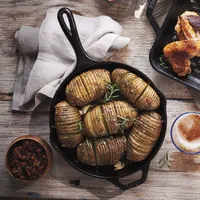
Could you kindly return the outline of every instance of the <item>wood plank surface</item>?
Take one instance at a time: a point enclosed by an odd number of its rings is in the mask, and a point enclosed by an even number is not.
[[[191,100],[182,101],[168,100],[167,111],[168,109],[168,126],[164,143],[156,157],[152,160],[147,181],[142,185],[136,188],[126,191],[120,190],[107,181],[94,178],[87,176],[79,172],[67,164],[55,150],[53,150],[54,157],[54,161],[52,169],[48,175],[39,181],[31,184],[22,184],[14,180],[6,171],[4,164],[4,159],[7,147],[13,139],[23,134],[30,134],[39,135],[49,142],[48,113],[43,112],[39,113],[11,113],[11,101],[0,101],[0,125],[1,129],[0,140],[4,142],[0,145],[0,185],[1,185],[0,196],[17,197],[31,197],[52,198],[83,199],[104,199],[108,198],[119,199],[140,199],[144,200],[167,199],[178,199],[182,200],[193,199],[198,199],[200,193],[199,189],[200,181],[200,156],[195,156],[185,155],[179,152],[172,144],[170,138],[170,128],[173,121],[176,117],[184,111],[196,111],[197,109]],[[169,152],[170,162],[172,166],[168,169],[167,165],[160,169],[161,164],[159,164],[160,159],[165,155],[168,150]],[[126,178],[126,181],[131,182],[135,178],[131,176]],[[78,179],[80,180],[80,184],[76,185]]]

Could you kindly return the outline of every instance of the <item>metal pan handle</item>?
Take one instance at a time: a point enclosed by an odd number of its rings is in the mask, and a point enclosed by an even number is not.
[[[74,50],[77,58],[77,67],[79,66],[88,65],[95,62],[97,61],[94,61],[88,56],[83,47],[80,40],[76,25],[73,15],[70,9],[66,8],[61,8],[58,12],[57,17],[60,25],[64,33],[68,39]],[[63,15],[66,14],[69,22],[70,30],[68,27],[65,22]]]
[[[157,0],[149,0],[148,6],[147,8],[146,15],[148,19],[156,34],[158,35],[160,28],[158,24],[153,15],[153,12],[157,2]]]
[[[140,185],[146,181],[147,176],[149,169],[149,167],[150,163],[147,163],[147,164],[143,166],[144,167],[137,171],[139,171],[141,170],[142,171],[142,175],[140,179],[130,183],[126,184],[122,184],[119,180],[120,179],[108,179],[108,181],[109,181],[115,185],[119,188],[123,190],[125,190],[133,188]]]

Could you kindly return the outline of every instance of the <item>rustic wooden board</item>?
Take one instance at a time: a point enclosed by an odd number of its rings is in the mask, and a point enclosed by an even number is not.
[[[14,35],[21,25],[27,25],[37,27],[39,27],[43,19],[48,8],[54,6],[66,6],[78,13],[87,16],[91,16],[108,15],[119,22],[124,27],[123,35],[131,38],[130,44],[124,49],[114,55],[111,59],[112,60],[123,62],[131,65],[139,69],[149,76],[165,94],[169,98],[175,98],[192,99],[186,87],[164,76],[159,74],[153,70],[149,63],[148,54],[149,56],[149,51],[155,39],[155,34],[149,24],[144,13],[140,20],[135,19],[134,16],[133,9],[134,5],[130,5],[129,7],[123,5],[116,7],[113,6],[105,0],[81,0],[77,1],[73,0],[45,0],[41,1],[31,0],[19,0],[15,1],[11,0],[3,1],[0,1],[0,43],[1,41],[0,49],[0,63],[1,67],[0,78],[0,94],[5,94],[13,92],[16,76],[18,57],[16,54],[14,46]],[[159,20],[170,6],[170,2],[166,3],[158,4],[156,12],[156,18]]]
[[[168,126],[165,140],[161,149],[151,163],[150,169],[147,181],[142,185],[136,188],[126,191],[120,190],[107,181],[105,180],[101,180],[87,176],[77,171],[67,164],[56,151],[53,151],[54,157],[54,163],[51,172],[41,180],[31,184],[22,184],[14,180],[6,171],[4,164],[4,159],[7,147],[13,139],[23,134],[38,134],[49,142],[48,113],[43,112],[23,114],[25,113],[11,113],[11,101],[0,101],[0,125],[1,129],[0,140],[2,141],[0,147],[0,186],[1,184],[0,196],[17,197],[30,197],[53,198],[84,199],[104,199],[108,198],[119,199],[140,199],[144,200],[167,199],[177,199],[184,200],[191,199],[197,200],[200,194],[199,188],[200,184],[200,176],[199,172],[200,168],[200,156],[195,156],[185,155],[179,152],[172,144],[170,138],[170,126],[175,118],[184,111],[196,111],[197,109],[191,100],[182,101],[168,100]],[[161,164],[159,164],[160,159],[165,155],[168,150],[169,152],[170,162],[172,166],[169,168],[165,166],[160,169]],[[126,181],[131,182],[135,178],[131,176],[126,178]],[[76,185],[80,181],[80,184]]]

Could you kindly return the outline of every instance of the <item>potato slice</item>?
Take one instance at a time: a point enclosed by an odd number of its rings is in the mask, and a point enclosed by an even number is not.
[[[79,123],[83,123],[81,121],[81,117],[79,113],[79,111],[76,107],[72,106],[65,101],[62,101],[55,105],[55,117],[54,115],[55,125],[56,131],[61,144],[63,147],[72,148],[76,147],[82,140],[82,136],[81,131],[79,125]]]
[[[93,120],[91,115],[91,111],[89,111],[84,117],[84,125],[85,131],[89,137],[95,137],[95,130],[93,124]]]
[[[146,134],[146,131],[142,130],[142,131],[139,130],[134,126],[132,129],[131,133],[133,134],[131,135],[135,135],[133,136],[139,138],[137,139],[141,141],[141,143],[151,144],[154,143],[155,139],[153,137]]]
[[[127,155],[126,156],[128,160],[135,161],[135,162],[144,160],[150,153],[159,137],[161,132],[162,125],[162,121],[161,117],[158,113],[154,112],[147,112],[149,113],[144,113],[139,116],[134,124],[134,125],[128,137],[127,151]]]
[[[77,149],[77,156],[78,160],[86,164],[94,166],[96,165],[98,166],[113,165],[117,163],[121,158],[124,154],[124,152],[126,148],[126,139],[125,135],[120,137],[112,138],[114,137],[99,139],[93,141],[91,140],[85,141],[80,144],[79,145]]]
[[[77,148],[77,156],[78,160],[82,162],[83,163],[93,166],[96,166],[96,159],[92,144],[92,142],[88,140],[86,143],[86,141],[79,144],[79,146]]]
[[[82,135],[80,134],[74,134],[72,135],[59,135],[58,138],[59,136],[59,140],[61,143],[62,147],[72,148],[76,148],[74,147],[78,146],[78,144],[82,142]]]
[[[160,105],[160,99],[156,92],[155,91],[152,87],[148,85],[148,86],[142,94],[137,100],[135,103],[136,107],[140,108],[138,109],[149,111],[157,109]]]
[[[99,137],[117,134],[118,133],[132,126],[134,122],[134,119],[137,117],[138,113],[132,106],[127,103],[123,101],[114,101],[101,105],[95,107],[87,113],[84,117],[84,125],[86,134],[90,137]]]
[[[104,155],[103,144],[105,142],[104,139],[100,139],[102,140],[98,140],[94,141],[94,148],[96,156],[97,164],[97,166],[107,165],[106,161],[105,163],[106,157],[108,155]]]
[[[96,106],[98,107],[95,107],[91,113],[92,123],[93,121],[93,126],[95,130],[95,131],[94,135],[98,137],[101,137],[107,135],[107,131],[108,132],[105,124],[104,123],[103,115],[102,113],[101,106]]]
[[[134,137],[135,136],[131,134],[129,138],[129,142],[131,146],[142,153],[146,153],[150,152],[152,148],[152,144],[148,145],[145,145],[147,144],[141,142],[141,139],[140,141],[136,139],[138,138]]]
[[[120,117],[127,119],[127,120],[124,125],[125,130],[126,128],[130,128],[133,124],[134,121],[138,115],[138,112],[129,104],[123,101],[114,101],[114,103],[116,114],[118,117],[118,122],[120,119]]]
[[[55,122],[66,122],[67,124],[71,124],[77,121],[80,121],[81,118],[80,117],[79,111],[76,107],[70,106],[66,101],[62,101],[57,104],[56,103],[55,110]],[[69,117],[70,115],[70,119]]]
[[[111,156],[112,154],[112,158],[109,162],[110,165],[113,165],[117,163],[124,154],[124,152],[126,148],[126,138],[123,136],[119,137],[113,138],[112,137],[108,138],[107,143],[107,144],[109,148]]]
[[[152,87],[146,83],[143,79],[132,73],[126,70],[121,69],[117,69],[112,72],[112,79],[117,85],[120,90],[121,94],[123,94],[127,100],[128,100],[132,103],[135,103],[135,106],[142,110],[143,110],[149,111],[157,109],[160,105],[160,99],[158,95]]]
[[[90,103],[99,99],[105,94],[106,90],[106,85],[111,82],[110,77],[110,73],[108,70],[102,69],[94,69],[96,70],[92,70],[85,72],[71,80],[69,84],[66,87],[66,97],[69,103],[70,103],[77,106],[84,106]]]
[[[112,80],[114,83],[118,83],[118,85],[120,81],[128,72],[129,74],[129,71],[124,69],[116,68],[118,69],[115,69],[112,73]]]
[[[85,89],[86,89],[90,99],[94,99],[95,100],[97,95],[99,91],[98,90],[98,83],[93,80],[93,76],[92,72],[88,71],[86,75],[86,73],[81,74],[80,77],[85,87]]]
[[[115,134],[119,132],[119,126],[117,124],[117,116],[115,110],[114,104],[113,102],[109,102],[109,103],[102,105],[103,116],[105,121],[106,125],[108,128],[109,135],[111,135]]]
[[[139,77],[133,73],[130,72],[126,70],[126,72],[120,69],[117,69],[113,71],[112,76],[112,80],[114,80],[120,90],[121,94],[122,94],[132,103],[134,103],[142,93],[145,89],[147,87],[147,83]],[[117,76],[118,74],[118,78],[116,78]]]
[[[90,98],[86,89],[80,77],[81,76],[76,76],[66,87],[66,97],[69,103],[71,103],[73,105],[84,106],[85,104],[86,101],[87,103],[90,99]]]

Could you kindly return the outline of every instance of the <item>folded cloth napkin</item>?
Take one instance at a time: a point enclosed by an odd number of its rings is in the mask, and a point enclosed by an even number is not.
[[[19,111],[32,111],[43,102],[44,106],[41,110],[48,110],[48,103],[45,99],[53,97],[58,87],[65,78],[72,72],[76,65],[76,59],[74,51],[62,30],[58,22],[57,17],[58,8],[52,8],[47,11],[47,14],[40,28],[35,28],[23,26],[15,33],[16,42],[16,46],[20,56],[18,68],[18,75],[13,96],[12,109]],[[81,42],[84,48],[90,57],[96,60],[102,60],[105,56],[109,57],[113,52],[125,47],[129,43],[130,39],[125,37],[121,37],[122,27],[114,20],[107,16],[102,16],[93,18],[74,15]],[[66,23],[68,26],[68,20],[66,19]]]

